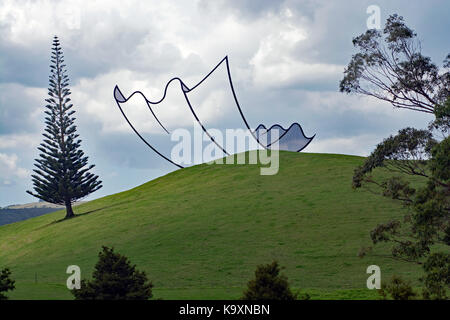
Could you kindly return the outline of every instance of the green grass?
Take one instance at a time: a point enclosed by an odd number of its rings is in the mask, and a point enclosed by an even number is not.
[[[83,278],[90,276],[102,245],[113,246],[146,273],[154,284],[154,298],[175,299],[234,299],[239,297],[258,264],[269,263],[275,258],[279,261],[292,286],[310,293],[313,299],[365,299],[376,298],[376,292],[366,289],[366,267],[372,264],[380,266],[383,279],[388,279],[394,272],[416,284],[422,269],[413,265],[396,261],[389,257],[389,247],[377,245],[369,256],[362,259],[358,257],[359,247],[370,245],[369,231],[377,224],[402,215],[400,204],[362,190],[351,190],[351,179],[354,168],[363,162],[363,158],[354,156],[281,152],[280,157],[280,169],[277,175],[261,177],[258,165],[200,165],[176,171],[128,191],[112,195],[77,206],[74,210],[78,217],[63,222],[64,210],[24,221],[0,227],[0,267],[10,266],[18,286],[9,296],[14,299],[72,299],[71,293],[65,287],[67,266],[75,264],[81,267]]]

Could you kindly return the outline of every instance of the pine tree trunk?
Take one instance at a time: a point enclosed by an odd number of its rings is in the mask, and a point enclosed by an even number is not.
[[[74,217],[74,212],[73,214],[72,206],[70,201],[66,201],[65,203],[66,209],[66,214],[65,219],[66,219]]]

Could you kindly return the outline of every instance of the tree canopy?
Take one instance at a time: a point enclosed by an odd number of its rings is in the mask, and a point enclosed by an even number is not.
[[[344,73],[344,77],[340,83],[340,92],[355,93],[371,96],[390,103],[395,107],[430,113],[434,113],[436,106],[444,102],[449,95],[450,75],[448,71],[450,64],[450,53],[446,56],[442,71],[427,57],[421,54],[421,45],[415,32],[406,25],[402,17],[395,14],[389,17],[383,30],[370,29],[353,39],[353,45],[360,51],[353,56]]]

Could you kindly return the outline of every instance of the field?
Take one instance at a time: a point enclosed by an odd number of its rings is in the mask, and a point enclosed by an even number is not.
[[[421,271],[420,267],[392,260],[388,246],[376,246],[371,254],[364,258],[357,257],[360,247],[371,245],[369,233],[376,224],[401,215],[403,210],[399,204],[362,190],[352,190],[351,183],[353,169],[363,162],[364,158],[344,155],[280,152],[280,173],[272,176],[261,176],[258,165],[201,165],[178,170],[130,190],[82,204],[74,208],[77,217],[63,222],[64,211],[59,211],[24,221],[0,227],[0,267],[9,266],[17,283],[16,290],[9,294],[12,299],[73,299],[65,285],[67,265],[79,265],[84,279],[90,276],[102,245],[112,246],[148,274],[154,285],[154,298],[173,299],[238,299],[258,264],[278,260],[293,287],[309,294],[315,299],[377,299],[377,293],[366,288],[366,267],[375,264],[381,267],[382,279],[389,279],[393,272],[413,281],[414,286]]]

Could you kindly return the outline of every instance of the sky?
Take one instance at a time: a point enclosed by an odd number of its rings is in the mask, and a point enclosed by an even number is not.
[[[115,103],[112,93],[116,83],[127,96],[137,89],[149,93],[153,98],[160,97],[168,80],[177,75],[187,83],[194,84],[206,75],[223,57],[228,56],[237,96],[248,121],[255,127],[260,123],[267,125],[278,123],[287,127],[293,122],[299,122],[308,136],[317,135],[303,152],[336,153],[367,156],[381,140],[407,126],[425,128],[432,118],[422,113],[395,109],[390,105],[370,98],[340,93],[338,88],[344,69],[355,52],[351,39],[367,30],[367,8],[371,5],[379,5],[382,25],[390,14],[396,13],[404,17],[408,26],[415,30],[422,44],[422,52],[440,66],[449,51],[450,1],[310,1],[306,0],[282,1],[263,0],[171,1],[40,1],[0,0],[0,206],[37,201],[24,191],[32,189],[31,174],[44,127],[44,110],[48,81],[51,46],[54,34],[60,38],[69,75],[78,132],[82,140],[82,147],[103,183],[103,188],[89,196],[87,200],[126,190],[177,169],[146,147],[126,124]],[[205,110],[212,124],[222,122],[226,117],[220,108],[211,108],[210,101],[220,101],[220,96],[211,94],[211,100],[200,98],[199,108]],[[175,124],[184,120],[176,112],[167,115]],[[141,115],[136,112],[137,122]]]

